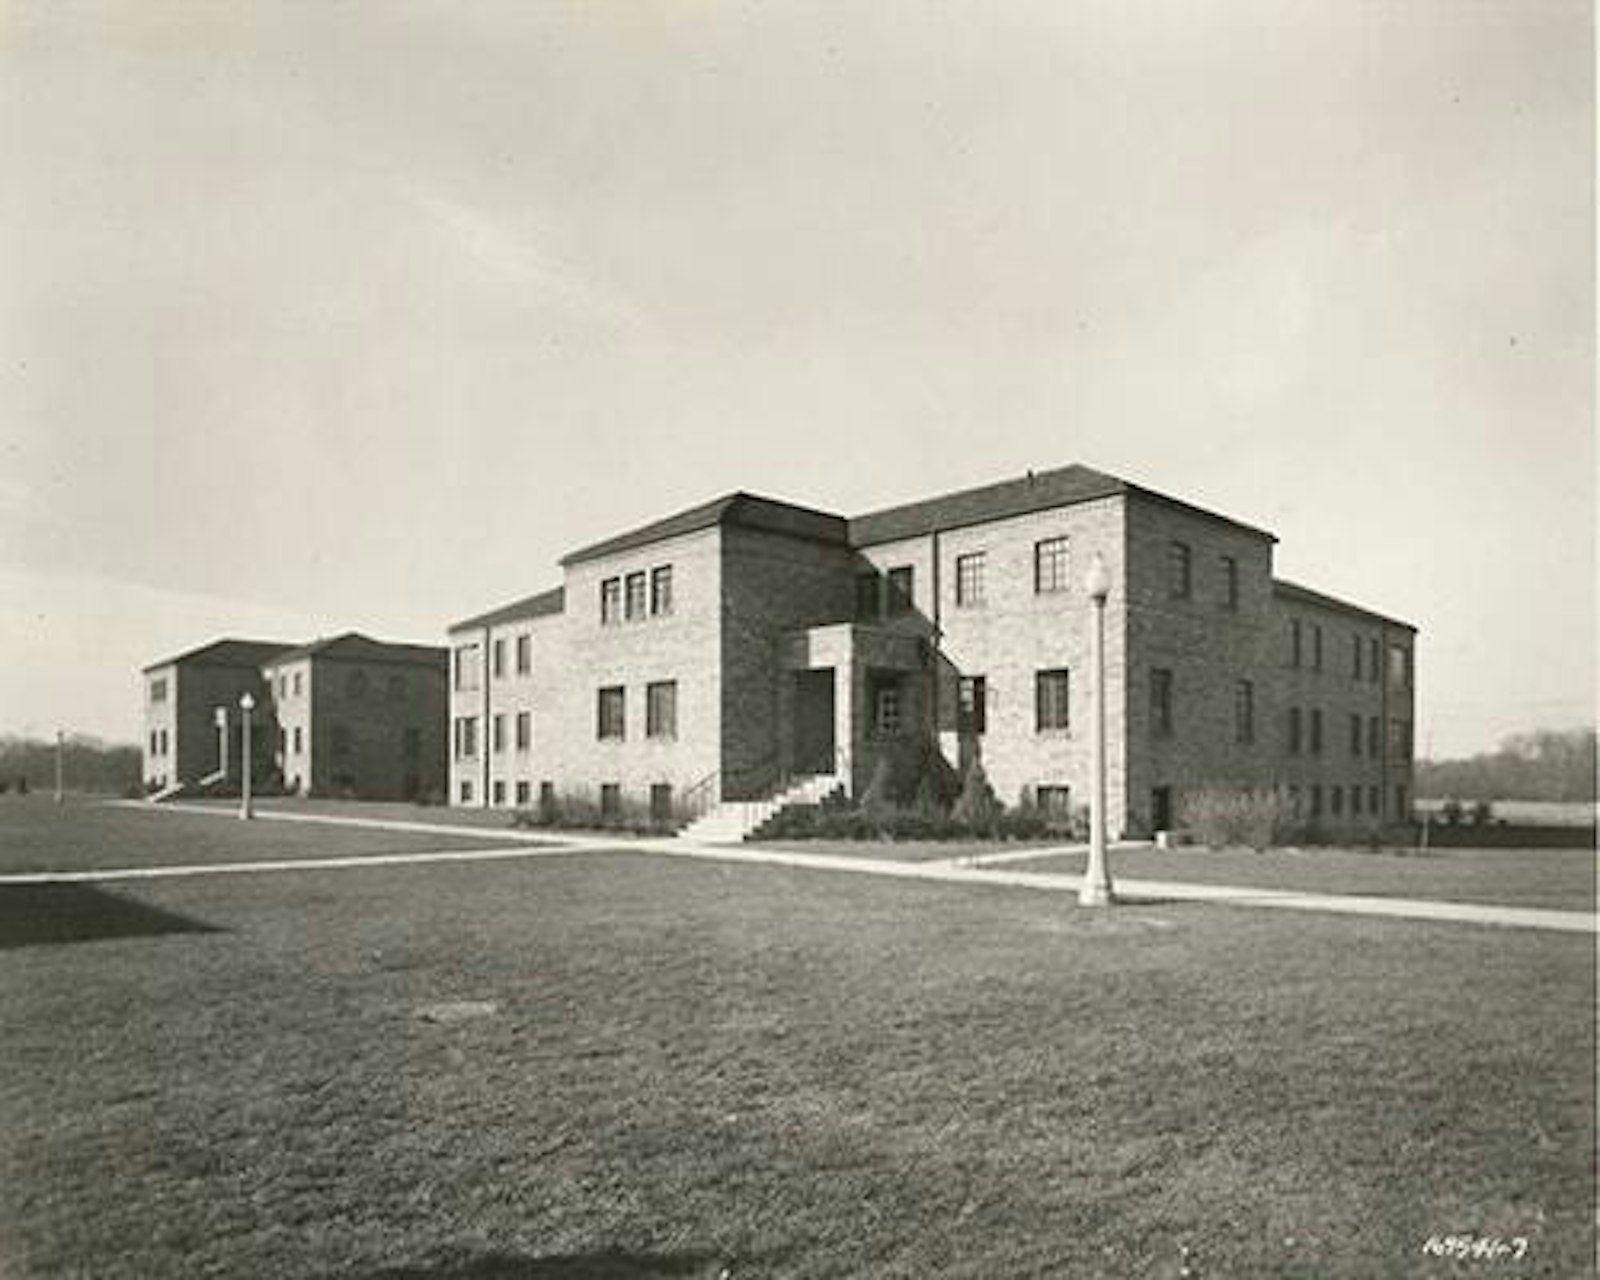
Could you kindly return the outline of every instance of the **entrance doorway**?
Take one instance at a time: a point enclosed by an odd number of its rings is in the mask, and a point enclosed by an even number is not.
[[[835,765],[835,674],[833,668],[798,671],[794,673],[793,761],[792,772],[798,775],[833,773]]]

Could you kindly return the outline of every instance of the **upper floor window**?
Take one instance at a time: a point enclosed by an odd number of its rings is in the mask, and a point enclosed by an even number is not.
[[[491,751],[497,755],[502,754],[505,750],[505,715],[497,712],[493,717],[491,723]]]
[[[1380,753],[1380,738],[1381,730],[1379,717],[1373,716],[1368,719],[1367,746],[1367,755],[1377,757]]]
[[[1070,727],[1070,677],[1067,668],[1036,671],[1036,731],[1064,730]]]
[[[1352,713],[1349,717],[1349,753],[1358,756],[1362,754],[1362,717],[1358,714]]]
[[[600,617],[602,625],[613,625],[621,621],[621,580],[618,576],[602,580],[600,587]]]
[[[277,680],[279,700],[286,698],[288,694],[288,678],[286,674],[280,674]]]
[[[1290,623],[1290,665],[1297,668],[1303,665],[1303,626],[1300,618],[1291,618]]]
[[[961,676],[958,687],[957,722],[958,732],[969,734],[982,734],[986,732],[986,676]]]
[[[1400,690],[1410,686],[1410,664],[1408,651],[1402,645],[1394,644],[1389,647],[1389,685]]]
[[[985,578],[985,552],[976,552],[958,556],[956,560],[956,605],[961,606],[981,605],[984,600]]]
[[[676,704],[677,681],[664,681],[647,684],[646,733],[649,738],[675,738],[677,734]]]
[[[1288,709],[1288,740],[1287,749],[1290,754],[1299,754],[1302,749],[1303,727],[1303,713],[1301,707],[1295,706]]]
[[[625,618],[630,621],[642,620],[646,616],[647,600],[647,575],[643,570],[627,574],[625,580]]]
[[[1234,736],[1237,743],[1248,744],[1254,742],[1254,710],[1253,683],[1247,680],[1241,680],[1236,683],[1234,706]]]
[[[879,614],[879,579],[875,571],[857,573],[855,581],[855,620],[863,623],[877,621]]]
[[[1223,584],[1223,608],[1232,612],[1238,612],[1240,598],[1239,569],[1237,558],[1230,556],[1221,556],[1221,565]]]
[[[532,635],[525,633],[516,636],[516,652],[515,661],[517,674],[524,675],[531,673],[532,661]]]
[[[526,711],[516,713],[515,724],[515,748],[520,752],[524,752],[530,749],[531,743],[531,713]]]
[[[1178,540],[1169,543],[1168,554],[1168,593],[1171,598],[1186,599],[1192,595],[1192,554],[1189,545]]]
[[[152,703],[162,703],[166,701],[168,696],[168,681],[164,676],[150,680],[149,689],[149,698]]]
[[[491,653],[491,669],[492,677],[496,679],[504,678],[506,646],[504,638],[497,638],[492,642]]]
[[[1353,679],[1360,680],[1363,673],[1363,649],[1362,638],[1357,634],[1351,633],[1351,674]]]
[[[1320,754],[1323,749],[1323,717],[1321,708],[1312,708],[1309,714],[1309,749],[1314,754]]]
[[[298,697],[302,694],[303,688],[303,672],[300,670],[295,670],[292,676],[292,684],[293,694]]]
[[[1367,677],[1370,682],[1377,682],[1381,676],[1380,651],[1380,642],[1378,638],[1373,637],[1368,640],[1368,654]]]
[[[477,756],[477,717],[458,717],[455,723],[454,744],[456,758],[470,758]],[[300,730],[296,727],[295,734],[296,738],[295,747],[296,752],[301,751]]]
[[[1173,731],[1173,672],[1169,669],[1153,668],[1150,673],[1150,731],[1155,736],[1170,736]]]
[[[1411,751],[1410,722],[1397,718],[1389,720],[1388,751],[1391,759],[1410,757]]]
[[[652,616],[667,616],[673,612],[673,577],[671,564],[653,568],[650,577],[650,612]]]
[[[1323,668],[1323,629],[1320,624],[1312,624],[1312,668],[1320,672]]]
[[[602,687],[598,692],[597,719],[597,736],[601,739],[625,739],[625,688],[620,686]]]
[[[480,646],[475,643],[456,646],[454,654],[454,688],[459,691],[476,690],[479,686]],[[295,675],[295,692],[298,696],[300,690],[300,679],[298,671]]]
[[[1036,594],[1054,593],[1066,591],[1069,586],[1069,569],[1068,562],[1069,540],[1063,536],[1041,540],[1034,544],[1034,588]]]
[[[886,582],[887,612],[890,617],[906,614],[914,608],[914,573],[913,566],[894,566],[888,570]]]

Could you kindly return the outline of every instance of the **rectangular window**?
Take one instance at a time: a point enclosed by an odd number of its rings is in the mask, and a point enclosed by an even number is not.
[[[1333,816],[1338,817],[1342,815],[1343,807],[1343,788],[1338,785],[1333,785],[1330,791],[1330,809]]]
[[[615,782],[601,784],[600,790],[600,809],[602,818],[614,818],[621,815],[621,791],[620,784]]]
[[[303,673],[298,670],[293,673],[293,694],[297,697],[301,695],[303,690],[302,677]]]
[[[288,694],[288,678],[286,674],[280,674],[277,681],[278,687],[278,695],[281,700],[287,698]]]
[[[516,713],[515,728],[515,741],[516,751],[525,752],[531,748],[531,713],[526,711]]]
[[[958,683],[957,729],[960,734],[982,734],[986,732],[986,676],[962,676]]]
[[[1293,618],[1290,623],[1290,635],[1291,647],[1290,666],[1297,668],[1301,667],[1303,663],[1303,632],[1302,621],[1298,618]]]
[[[650,682],[647,686],[647,716],[646,733],[648,738],[675,738],[677,734],[676,699],[677,681]]]
[[[505,658],[506,646],[503,638],[498,638],[493,641],[491,651],[491,669],[492,677],[496,679],[504,678],[505,670]]]
[[[297,755],[303,753],[303,727],[296,725],[293,730],[293,750]]]
[[[600,619],[602,625],[615,625],[621,621],[621,578],[611,577],[603,580],[600,584]]]
[[[1239,570],[1236,558],[1224,555],[1221,559],[1224,592],[1223,597],[1223,608],[1231,612],[1237,612],[1239,607]]]
[[[527,633],[516,636],[516,670],[518,675],[525,675],[531,673],[532,661],[532,635]]]
[[[1368,787],[1368,810],[1372,817],[1381,819],[1380,806],[1380,794],[1378,786],[1373,785]]]
[[[625,616],[628,621],[638,621],[645,618],[647,603],[647,575],[643,570],[627,574],[625,581]]]
[[[478,689],[480,680],[480,646],[475,643],[456,646],[455,653],[454,688],[458,691],[469,691]],[[298,671],[295,676],[295,692],[297,696],[300,692],[300,676]]]
[[[658,823],[663,823],[672,819],[672,800],[673,790],[670,783],[657,783],[650,786],[650,811],[652,820]]]
[[[1188,599],[1192,593],[1192,553],[1188,544],[1174,540],[1168,546],[1168,596],[1175,599]]]
[[[164,757],[169,754],[170,744],[169,731],[164,728],[160,730],[160,754]]]
[[[900,689],[898,681],[886,681],[876,686],[873,698],[874,726],[876,732],[881,735],[892,736],[899,732],[901,725],[901,708]]]
[[[1349,719],[1349,749],[1351,754],[1357,756],[1362,755],[1362,717],[1358,714],[1350,714]]]
[[[1170,736],[1173,731],[1173,673],[1170,669],[1152,668],[1150,674],[1150,730],[1153,736],[1162,737]]]
[[[168,692],[168,680],[164,677],[153,679],[150,683],[150,702],[155,703],[163,703],[167,700]]]
[[[913,588],[914,580],[914,571],[912,566],[898,566],[890,569],[887,575],[887,611],[890,617],[901,616],[912,611],[914,604]]]
[[[1065,536],[1036,541],[1034,549],[1034,588],[1036,594],[1057,593],[1069,590],[1069,569],[1068,562],[1069,540]]]
[[[1322,810],[1322,786],[1314,783],[1310,788],[1310,811],[1309,815],[1312,820],[1320,818]]]
[[[625,688],[620,686],[603,687],[598,691],[597,734],[601,740],[620,740],[625,738]]]
[[[1391,719],[1389,723],[1388,752],[1391,760],[1399,760],[1410,756],[1409,723],[1400,719]]]
[[[1353,633],[1351,637],[1351,674],[1353,679],[1360,680],[1362,676],[1362,659],[1363,649],[1362,638],[1358,635]]]
[[[1288,754],[1299,754],[1302,749],[1303,727],[1303,713],[1301,707],[1289,707],[1288,716]]]
[[[492,753],[496,755],[503,754],[505,749],[505,714],[497,713],[493,716],[491,725],[492,745]]]
[[[1321,708],[1314,708],[1310,710],[1309,739],[1309,747],[1312,754],[1320,754],[1323,749],[1323,717]]]
[[[1041,784],[1035,787],[1034,795],[1036,807],[1045,814],[1055,818],[1068,819],[1071,815],[1071,791],[1067,785]]]
[[[1242,679],[1236,683],[1234,713],[1235,742],[1247,744],[1254,742],[1254,712],[1253,683]]]
[[[473,800],[473,785],[471,780],[463,779],[459,785],[459,796],[461,804],[470,804]]]
[[[863,572],[856,575],[855,584],[855,620],[864,624],[879,620],[879,580],[876,572]]]
[[[494,807],[500,807],[504,806],[506,793],[504,780],[493,780],[492,787],[492,803]]]
[[[1350,797],[1351,813],[1353,817],[1362,817],[1362,790],[1360,786],[1350,786]]]
[[[150,733],[149,750],[149,754],[154,757],[159,755],[159,737],[157,731],[153,730]]]
[[[1381,678],[1380,643],[1378,638],[1374,637],[1368,640],[1368,652],[1367,675],[1369,682],[1377,683]]]
[[[529,781],[516,781],[515,788],[515,804],[520,808],[529,806],[531,798],[531,785]]]
[[[1065,668],[1036,671],[1036,732],[1066,730],[1070,727],[1069,682],[1069,671]]]
[[[1380,754],[1380,737],[1381,731],[1379,718],[1375,716],[1368,719],[1367,744],[1367,751],[1369,756],[1376,757]]]
[[[650,581],[650,612],[653,617],[669,616],[673,611],[673,573],[671,564],[654,568],[651,572]]]
[[[1408,652],[1402,645],[1390,645],[1389,650],[1389,687],[1400,689],[1409,687],[1410,677]]]
[[[1312,624],[1312,666],[1314,670],[1319,671],[1323,670],[1323,630],[1320,624]]]
[[[956,557],[956,605],[964,607],[978,606],[984,602],[985,582],[985,552],[977,552]]]

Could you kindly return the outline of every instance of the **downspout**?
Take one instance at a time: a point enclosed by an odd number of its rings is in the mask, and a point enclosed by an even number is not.
[[[939,532],[936,528],[930,535],[932,611],[933,629],[931,639],[931,683],[929,699],[930,732],[936,747],[938,742],[940,683],[940,661],[942,641],[942,604],[940,538]]]
[[[491,736],[490,648],[491,642],[491,627],[486,625],[483,630],[483,637],[480,653],[481,704],[482,708],[479,739],[481,766],[481,798],[480,807],[490,808],[490,784],[491,762],[490,758]]]

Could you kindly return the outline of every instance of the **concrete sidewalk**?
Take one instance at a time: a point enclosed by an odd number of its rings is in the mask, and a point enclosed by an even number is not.
[[[706,860],[956,884],[1077,893],[1082,881],[1079,875],[1003,870],[999,865],[1015,859],[1008,853],[922,862],[697,843],[679,838],[628,838],[512,830],[394,820],[258,811],[257,821],[305,822],[508,841],[525,847],[462,851],[59,873],[37,872],[0,876],[0,884],[76,880],[144,879],[253,871],[320,870],[494,860],[591,852],[634,852]],[[1116,898],[1127,903],[1191,902],[1592,934],[1600,933],[1600,919],[1594,913],[1358,895],[1324,894],[1240,886],[1120,879],[1115,882]],[[238,821],[233,811],[203,806],[161,805],[130,801],[117,803],[155,813],[184,813]],[[1057,850],[1018,851],[1016,857],[1037,857]]]

